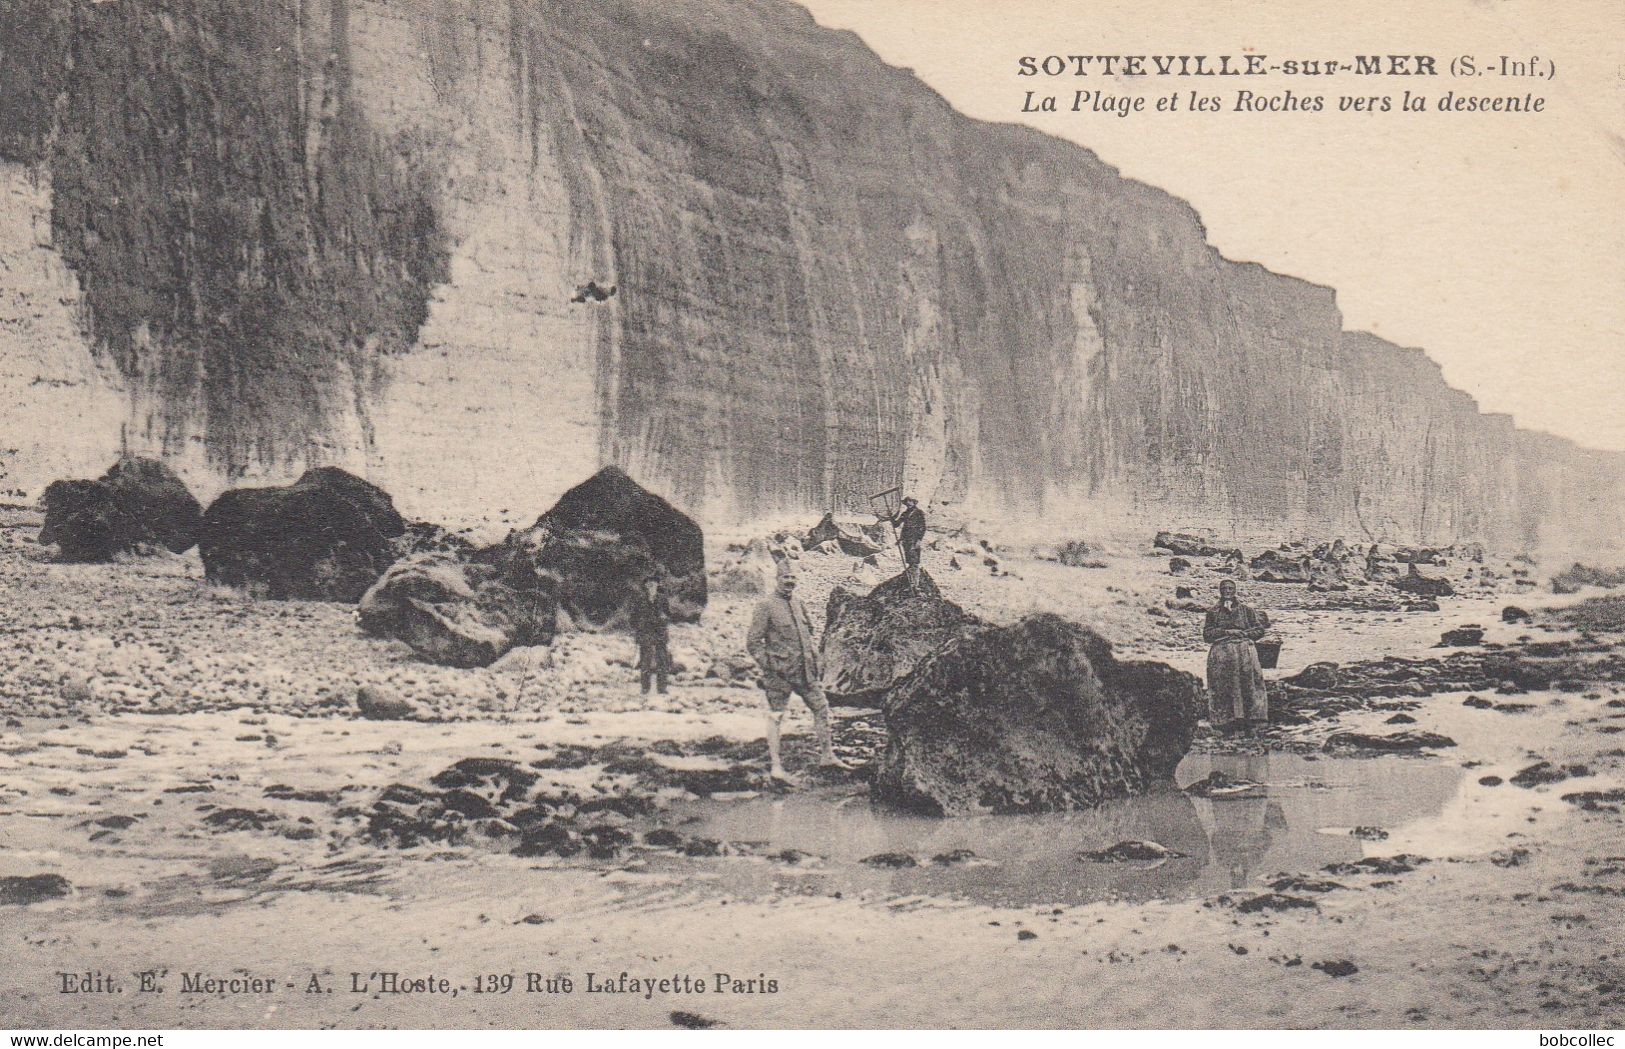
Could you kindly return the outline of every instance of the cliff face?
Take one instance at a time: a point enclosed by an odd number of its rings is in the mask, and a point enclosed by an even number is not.
[[[1079,527],[1204,523],[1240,532],[1485,540],[1512,547],[1618,540],[1625,459],[1518,431],[1448,386],[1423,354],[1342,329],[1332,291],[1219,257],[1185,203],[1122,177],[1086,150],[1024,129],[967,121],[916,80],[783,0],[119,0],[19,0],[1,14],[0,151],[5,187],[0,260],[39,274],[28,296],[0,296],[0,388],[9,412],[0,486],[33,495],[75,456],[128,450],[165,456],[207,494],[240,477],[289,478],[311,462],[345,465],[388,489],[408,514],[460,521],[503,510],[525,519],[607,461],[704,518],[864,504],[868,493],[897,484],[977,512],[1005,511]],[[589,279],[617,291],[605,301],[569,301]],[[74,427],[38,425],[65,413],[82,417]]]

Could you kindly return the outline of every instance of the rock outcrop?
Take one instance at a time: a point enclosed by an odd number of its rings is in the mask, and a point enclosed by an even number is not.
[[[392,565],[362,597],[357,610],[357,622],[366,633],[404,641],[422,660],[462,668],[488,666],[516,646],[550,643],[556,630],[557,602],[551,588],[536,586],[521,592],[500,578],[494,566],[441,553],[423,553],[404,558]]]
[[[107,562],[117,554],[154,552],[163,548],[179,554],[195,544],[203,508],[177,476],[165,464],[148,458],[120,459],[98,480],[58,480],[47,488],[43,497],[45,518],[38,541],[57,545],[62,561]]]
[[[1455,592],[1454,586],[1447,579],[1436,577],[1425,576],[1418,570],[1416,562],[1409,562],[1405,575],[1397,579],[1390,580],[1388,585],[1400,591],[1420,597],[1431,597],[1452,596]]]
[[[664,499],[641,487],[619,468],[607,467],[569,491],[530,528],[512,534],[501,546],[478,556],[494,565],[502,582],[522,594],[540,590],[553,594],[560,610],[576,628],[593,629],[622,625],[629,599],[648,572],[659,575],[675,620],[697,622],[708,600],[703,533],[699,525]]]
[[[978,619],[944,598],[928,573],[921,570],[919,590],[910,588],[906,575],[895,576],[861,597],[838,586],[829,594],[820,653],[823,689],[832,704],[875,705],[924,659],[982,625]]]
[[[223,493],[204,513],[198,543],[208,581],[224,585],[262,589],[268,598],[357,602],[393,561],[398,551],[392,542],[408,530],[387,492],[342,470],[326,466],[308,471],[293,484],[282,488],[236,489]]]
[[[1295,554],[1278,550],[1267,550],[1249,560],[1250,576],[1255,580],[1265,582],[1308,583],[1311,577],[1310,558],[1304,553]]]
[[[1230,553],[1230,549],[1217,546],[1207,539],[1194,535],[1161,531],[1154,536],[1153,547],[1187,557],[1207,557],[1224,556]]]
[[[1201,705],[1201,686],[1194,676],[1159,663],[1117,661],[1104,638],[1051,614],[1040,614],[1008,627],[988,627],[932,656],[886,696],[884,711],[889,736],[873,788],[878,799],[934,815],[1033,812],[1084,807],[1167,782],[1192,741]]]
[[[804,538],[803,543],[806,549],[822,548],[826,543],[834,543],[840,553],[853,557],[866,557],[883,551],[888,543],[884,524],[866,529],[858,525],[837,521],[832,513],[826,513]]]
[[[280,484],[309,464],[343,464],[390,490],[412,516],[454,522],[555,496],[586,471],[615,463],[699,518],[867,508],[868,495],[900,481],[936,505],[1103,525],[1226,520],[1237,533],[1371,535],[1436,545],[1467,537],[1510,547],[1617,545],[1625,531],[1625,457],[1518,430],[1451,387],[1425,353],[1344,329],[1333,290],[1221,257],[1188,203],[1121,175],[1089,150],[1025,127],[968,120],[917,79],[786,0],[315,0],[311,3],[15,0],[0,11],[0,39],[19,40],[0,79],[0,173],[18,193],[0,213],[8,272],[66,274],[0,303],[0,392],[8,405],[42,397],[95,427],[79,435],[41,424],[7,438],[0,465],[7,487],[37,497],[59,444],[119,446],[171,460],[199,493],[244,479]],[[71,377],[72,386],[33,388],[35,375]]]

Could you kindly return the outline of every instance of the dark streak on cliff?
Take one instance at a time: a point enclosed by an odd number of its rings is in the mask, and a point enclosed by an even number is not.
[[[96,338],[135,387],[151,393],[162,407],[158,440],[172,450],[200,420],[211,458],[226,468],[298,459],[327,438],[334,420],[366,404],[375,357],[408,349],[426,315],[429,289],[447,276],[447,245],[436,216],[430,142],[379,139],[351,94],[347,2],[333,3],[325,25],[308,25],[302,0],[90,3],[36,0],[9,5],[6,37],[31,64],[0,83],[0,100],[12,115],[0,129],[0,146],[11,159],[48,161],[54,188],[52,222],[55,243],[82,283]]]

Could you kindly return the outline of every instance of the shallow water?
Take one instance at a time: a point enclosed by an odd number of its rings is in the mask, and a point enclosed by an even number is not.
[[[1288,754],[1190,756],[1180,766],[1175,781],[1185,786],[1216,770],[1268,786],[1264,796],[1209,800],[1170,790],[1114,801],[1091,810],[1064,814],[937,819],[913,816],[870,803],[862,793],[834,797],[809,793],[698,807],[696,820],[681,829],[691,836],[750,843],[751,855],[711,862],[715,890],[733,895],[868,894],[891,898],[921,896],[998,906],[1073,905],[1108,899],[1190,898],[1246,887],[1275,872],[1313,871],[1326,864],[1396,851],[1384,841],[1364,841],[1348,833],[1353,827],[1376,827],[1398,833],[1407,823],[1436,816],[1464,785],[1464,773],[1454,764],[1415,758],[1317,758]],[[1151,840],[1184,855],[1159,862],[1089,862],[1079,856],[1130,839]],[[881,852],[914,856],[916,867],[876,868],[859,862]],[[967,848],[977,855],[970,863],[938,864],[932,857]],[[816,857],[794,865],[764,858],[790,848]]]

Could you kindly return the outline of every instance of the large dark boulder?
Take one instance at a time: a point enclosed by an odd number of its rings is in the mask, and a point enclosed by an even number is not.
[[[48,486],[43,495],[45,520],[39,536],[41,544],[56,544],[63,561],[105,562],[122,553],[151,553],[163,548],[179,554],[195,544],[203,509],[181,481],[164,463],[144,458],[121,459],[98,480],[59,480]]]
[[[823,687],[831,703],[854,705],[878,705],[882,695],[911,673],[920,661],[983,624],[951,601],[945,600],[929,574],[921,570],[919,590],[910,587],[906,575],[899,575],[882,583],[863,597],[836,586],[829,596],[820,655]]]
[[[224,585],[260,587],[273,599],[299,599],[356,602],[397,557],[395,540],[408,530],[387,492],[336,467],[308,469],[294,484],[284,487],[235,489],[222,494],[205,512],[198,543],[208,581]]]
[[[1118,662],[1109,643],[1091,631],[1052,614],[1038,614],[1006,627],[986,627],[930,656],[886,696],[883,708],[889,736],[873,788],[878,799],[933,815],[1034,812],[1085,807],[1168,782],[1191,742],[1202,706],[1200,682],[1194,676],[1156,662]]]
[[[412,555],[394,563],[360,599],[357,620],[364,632],[403,641],[424,661],[463,668],[489,665],[514,647],[550,643],[555,633],[557,604],[551,590],[539,587],[521,592],[503,582],[492,565],[462,560],[452,554],[431,552]]]
[[[653,571],[660,575],[676,621],[697,622],[707,602],[707,582],[702,528],[662,498],[646,490],[617,467],[607,467],[567,492],[530,528],[512,533],[503,544],[475,556],[477,560],[493,565],[501,582],[523,595],[539,590],[555,595],[559,610],[578,628],[594,630],[624,624],[628,602],[646,573]]]

